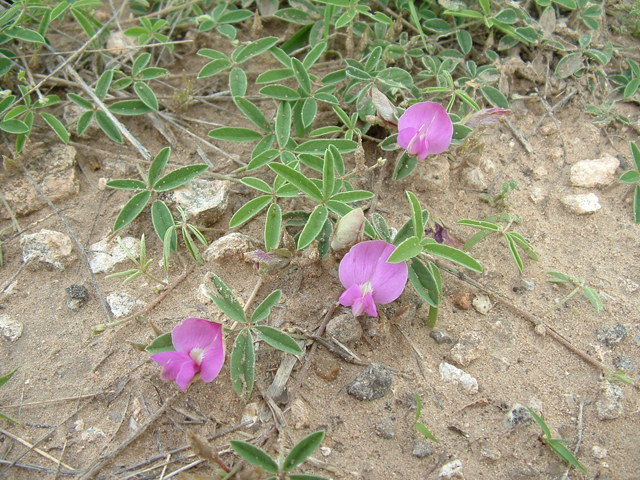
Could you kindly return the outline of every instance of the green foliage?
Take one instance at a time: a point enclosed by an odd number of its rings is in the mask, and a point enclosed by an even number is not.
[[[318,430],[304,438],[293,447],[285,458],[278,461],[271,458],[267,452],[249,443],[243,441],[235,440],[230,441],[230,445],[234,452],[251,465],[262,468],[265,472],[275,475],[279,478],[293,480],[327,480],[322,477],[308,475],[292,474],[288,473],[306,461],[313,452],[320,446],[325,435],[324,430]]]
[[[140,248],[139,261],[132,253],[118,236],[117,239],[118,243],[129,259],[135,264],[136,268],[108,275],[104,278],[116,278],[127,277],[123,282],[124,285],[143,275],[154,282],[166,286],[166,282],[159,280],[148,272],[148,270],[153,261],[152,259],[147,260],[146,255],[146,246],[145,235],[142,233],[140,244]]]
[[[428,439],[433,441],[439,444],[439,442],[432,433],[428,430],[426,426],[419,422],[419,418],[421,414],[422,403],[420,397],[416,392],[415,396],[416,400],[416,413],[414,425],[420,434],[424,435]]]
[[[578,292],[582,291],[583,295],[587,298],[599,314],[604,308],[599,296],[595,290],[585,284],[585,279],[580,277],[576,277],[555,271],[548,271],[547,273],[552,277],[547,280],[552,283],[560,283],[571,284],[575,286],[574,290],[562,299],[552,310],[559,308]]]
[[[634,220],[636,224],[640,223],[640,150],[635,142],[630,142],[630,147],[634,163],[635,169],[631,169],[625,172],[620,178],[621,183],[635,184],[634,190],[633,203]]]
[[[542,418],[535,413],[531,408],[527,407],[527,409],[534,419],[542,429],[543,433],[540,439],[543,443],[547,444],[559,457],[567,463],[579,469],[585,473],[589,473],[587,471],[574,456],[572,452],[563,445],[563,442],[567,443],[567,440],[552,438],[550,430]]]
[[[19,369],[21,365],[19,365],[19,366],[9,373],[4,375],[5,376],[0,377],[0,388],[9,381],[16,372]],[[10,421],[14,423],[19,423],[18,421],[7,415],[1,412],[0,413],[0,419],[4,419]]]
[[[260,324],[270,316],[271,310],[280,300],[283,293],[279,290],[274,291],[261,302],[254,310],[252,315],[248,317],[237,298],[225,283],[217,275],[213,274],[211,276],[215,289],[209,288],[209,295],[219,309],[230,318],[242,325],[236,336],[230,359],[230,369],[232,386],[238,395],[242,397],[243,389],[247,400],[250,397],[254,383],[255,369],[254,338],[257,337],[274,348],[293,355],[301,355],[303,351],[291,336],[275,328]],[[256,464],[251,465],[260,466]]]
[[[523,263],[518,249],[522,249],[532,260],[537,261],[538,257],[529,241],[524,238],[521,234],[508,230],[514,222],[521,223],[519,217],[513,217],[506,213],[502,213],[489,216],[483,221],[478,221],[466,219],[458,221],[458,224],[479,229],[480,231],[472,236],[465,244],[464,249],[468,250],[476,244],[492,234],[497,233],[502,235],[519,270],[522,272],[523,268]],[[499,222],[506,223],[506,226],[500,225],[494,222]]]

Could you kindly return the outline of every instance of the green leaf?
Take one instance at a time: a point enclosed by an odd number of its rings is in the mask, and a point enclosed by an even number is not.
[[[301,355],[303,352],[294,339],[287,334],[275,328],[264,325],[254,325],[253,327],[259,337],[269,345],[277,349],[293,355]]]
[[[259,92],[261,94],[274,99],[286,101],[294,101],[300,99],[300,95],[294,90],[288,87],[281,85],[270,85],[262,88]]]
[[[261,192],[269,194],[272,193],[272,189],[267,183],[262,180],[258,178],[252,177],[245,177],[240,180],[240,182]]]
[[[351,140],[341,139],[315,139],[303,143],[294,149],[296,153],[304,153],[320,155],[324,155],[325,150],[331,145],[334,145],[339,151],[342,154],[350,153],[355,151],[357,147],[357,143]]]
[[[305,128],[311,127],[315,118],[317,111],[317,103],[315,99],[311,98],[308,98],[304,100],[302,111],[302,123]]]
[[[150,191],[145,190],[137,194],[128,201],[122,209],[115,222],[114,228],[114,232],[118,231],[130,223],[142,212],[149,200],[151,195]]]
[[[428,439],[433,441],[437,443],[439,443],[439,442],[427,428],[426,426],[425,426],[421,423],[416,421],[414,424],[419,433],[423,435]]]
[[[204,48],[199,50],[198,49],[197,55],[213,60],[224,59],[228,60],[231,63],[229,60],[228,56],[221,52],[211,49]]]
[[[355,190],[346,192],[340,192],[335,194],[330,198],[333,200],[348,203],[367,200],[373,198],[374,194],[371,192],[363,190]]]
[[[215,75],[229,68],[232,64],[230,60],[226,58],[221,58],[212,61],[208,63],[202,68],[198,74],[197,78],[200,79],[210,77]]]
[[[378,212],[374,212],[371,217],[371,222],[376,233],[378,237],[388,243],[391,243],[391,235],[389,229],[385,220]]]
[[[553,2],[566,8],[570,10],[574,10],[578,7],[574,0],[553,0]]]
[[[171,332],[167,332],[156,337],[145,349],[146,352],[152,355],[154,354],[171,351],[175,351],[175,347],[173,346]]]
[[[251,129],[239,127],[221,127],[211,130],[208,135],[211,137],[218,140],[234,142],[249,142],[258,140],[262,138],[261,134]]]
[[[323,168],[323,189],[322,193],[323,195],[323,199],[328,199],[333,193],[335,186],[335,173],[334,158],[331,149],[327,149],[325,153]]]
[[[638,224],[640,223],[640,185],[636,185],[634,193],[634,200],[633,207],[635,219],[635,223]]]
[[[67,93],[67,97],[75,104],[82,108],[87,109],[89,110],[93,108],[93,105],[87,100],[83,98],[78,95],[71,93]]]
[[[547,280],[550,282],[553,283],[570,283],[574,281],[574,277],[565,274],[560,272],[554,271],[547,271],[548,276],[549,275],[553,277]]]
[[[421,240],[424,235],[424,225],[422,221],[422,210],[419,201],[415,195],[411,191],[406,191],[407,196],[409,200],[412,215],[412,219],[414,232],[417,238]]]
[[[54,131],[63,143],[67,144],[69,141],[69,135],[64,125],[59,119],[52,115],[48,113],[42,113],[41,116],[45,121]]]
[[[151,59],[151,53],[142,53],[137,57],[132,66],[131,73],[133,77],[137,77],[140,72],[146,67]]]
[[[312,181],[296,170],[286,165],[275,163],[269,164],[269,168],[310,197],[318,202],[322,202],[322,193],[320,190]]]
[[[20,367],[23,364],[21,364],[12,371],[10,373],[3,375],[5,376],[0,377],[0,387],[7,383]]]
[[[474,259],[474,258],[462,251],[444,244],[432,243],[434,244],[428,244],[424,246],[424,252],[449,260],[473,271],[480,273],[483,271],[481,264]]]
[[[261,212],[272,200],[271,195],[266,195],[255,198],[248,202],[235,212],[230,221],[230,228],[233,228],[243,224]]]
[[[383,70],[377,74],[376,79],[378,81],[389,87],[410,90],[414,87],[413,79],[410,73],[403,69],[396,67],[391,67]]]
[[[568,77],[574,74],[583,67],[582,53],[578,52],[574,52],[576,53],[571,53],[565,56],[558,61],[556,68],[554,73],[557,78],[563,79]]]
[[[329,480],[324,477],[314,476],[316,475],[298,474],[291,474],[286,477],[290,480]],[[273,480],[275,480],[275,477],[272,477]]]
[[[159,106],[157,99],[154,93],[151,89],[146,83],[142,82],[136,82],[134,86],[134,90],[136,94],[139,98],[146,106],[152,110],[157,111]]]
[[[292,69],[300,87],[306,96],[311,94],[311,81],[306,69],[302,63],[297,58],[293,57],[291,59]]]
[[[298,239],[297,246],[298,250],[302,250],[312,243],[313,241],[320,233],[328,217],[328,209],[323,205],[318,205],[313,211],[310,216]]]
[[[168,75],[168,70],[163,68],[153,67],[143,69],[139,74],[138,77],[140,80],[147,81],[162,77]]]
[[[153,186],[153,190],[160,192],[174,189],[186,183],[207,170],[208,166],[203,164],[196,164],[182,167],[166,175],[157,181]]]
[[[247,60],[260,54],[268,50],[276,44],[280,40],[276,37],[265,37],[258,40],[247,45],[240,50],[238,52],[233,59],[236,63],[242,63]]]
[[[209,294],[210,298],[214,301],[220,310],[231,319],[243,324],[247,321],[245,313],[242,307],[233,293],[223,281],[216,275],[212,273],[211,275],[216,291],[216,295]]]
[[[229,88],[233,97],[242,97],[246,94],[247,88],[247,78],[245,72],[241,68],[237,68],[232,69],[229,75]]]
[[[232,440],[229,442],[232,449],[241,457],[250,464],[257,467],[261,467],[265,472],[273,474],[278,473],[278,465],[265,451],[249,443],[237,440]]]
[[[96,84],[95,89],[95,94],[100,100],[104,100],[111,84],[115,72],[111,69],[105,71],[99,78]]]
[[[435,265],[430,263],[428,268],[423,262],[417,258],[413,258],[410,266],[408,270],[408,276],[412,285],[420,297],[424,299],[430,306],[437,308],[441,302],[442,296],[442,289],[439,271]]]
[[[316,137],[325,135],[329,135],[342,132],[343,131],[341,127],[333,126],[325,126],[327,127],[322,127],[314,130],[309,133],[309,137]]]
[[[583,293],[585,295],[599,314],[603,310],[603,305],[597,292],[592,288],[587,286],[583,286]]]
[[[234,97],[234,102],[236,105],[247,117],[251,121],[257,126],[266,132],[271,132],[271,125],[264,115],[253,103],[246,99],[241,97]],[[224,128],[231,128],[229,127],[221,127]],[[245,141],[244,139],[239,141]],[[255,132],[255,134],[260,135]]]
[[[304,58],[302,63],[305,69],[311,68],[315,63],[323,54],[327,47],[327,42],[322,41],[315,45]]]
[[[277,203],[272,203],[269,208],[266,215],[264,234],[265,250],[268,252],[278,247],[280,236],[282,221],[282,213],[281,209]]]
[[[481,89],[483,95],[492,106],[508,109],[509,105],[507,100],[501,92],[497,89],[491,86],[485,85]]]
[[[46,43],[44,37],[37,32],[32,30],[26,29],[19,26],[15,26],[3,29],[2,33],[7,36],[12,38],[16,38],[23,41],[33,43]]]
[[[146,114],[152,112],[153,110],[143,102],[140,100],[123,100],[112,104],[108,107],[109,111],[114,114],[126,116],[134,116]]]
[[[278,107],[274,124],[275,128],[276,139],[280,148],[284,148],[290,139],[291,129],[291,106],[289,102],[285,101],[281,101]]]
[[[29,133],[30,129],[25,123],[19,120],[14,119],[0,122],[0,129],[6,132],[14,134],[25,134]]]
[[[387,261],[389,263],[399,263],[405,261],[418,255],[422,252],[423,248],[420,244],[420,238],[414,236],[405,240],[399,245],[397,247],[390,256]]]
[[[119,179],[113,180],[107,182],[106,186],[110,188],[120,189],[127,190],[145,190],[147,186],[145,183],[139,180],[131,179]]]
[[[640,171],[640,147],[639,149],[635,142],[630,142],[630,147],[634,161],[637,170]]]
[[[165,168],[171,153],[171,147],[165,147],[158,153],[152,162],[149,168],[148,175],[148,182],[151,186],[155,185],[163,172]]]
[[[167,205],[162,200],[155,200],[151,208],[152,222],[155,230],[160,240],[164,242],[167,231],[174,226],[174,219]],[[177,235],[174,229],[170,239],[169,249],[174,252],[177,251]]]
[[[468,55],[471,50],[473,46],[473,40],[471,35],[466,29],[461,29],[456,32],[456,39],[460,48],[464,55]]]
[[[584,472],[588,473],[585,467],[583,467],[570,450],[569,450],[562,444],[560,440],[556,439],[551,439],[546,442],[564,461],[570,464]]]
[[[113,122],[102,110],[95,111],[95,117],[97,122],[99,126],[106,135],[110,138],[116,142],[121,144],[123,141],[121,134],[119,130]]]
[[[392,176],[393,180],[400,180],[406,177],[411,174],[416,167],[418,163],[416,157],[410,156],[405,151],[397,161]]]
[[[247,393],[246,398],[249,398],[252,390],[254,381],[255,359],[253,348],[253,339],[250,331],[244,329],[237,335],[231,355],[230,362],[230,374],[232,385],[238,396],[242,396],[243,385],[242,378],[244,378]]]
[[[319,430],[312,433],[295,445],[291,450],[285,459],[282,467],[285,472],[291,471],[292,470],[304,462],[321,444],[324,438],[325,434],[324,430]]]
[[[272,69],[267,71],[263,73],[258,76],[255,83],[258,84],[272,83],[290,78],[294,76],[294,71],[290,68],[286,68],[282,69]]]
[[[510,251],[521,273],[523,270],[523,263],[520,256],[515,243],[514,239],[507,232],[504,236]]]
[[[80,117],[77,124],[77,131],[78,135],[82,135],[86,131],[94,117],[94,110],[90,110],[83,113]]]
[[[182,229],[183,239],[188,250],[193,259],[200,265],[204,265],[204,262],[199,251],[192,238],[188,228],[183,226]]]
[[[272,309],[280,300],[282,296],[282,290],[275,290],[260,303],[256,308],[253,313],[251,317],[251,322],[255,324],[260,322],[265,319],[270,315]]]
[[[247,171],[255,170],[267,164],[273,160],[280,155],[279,151],[275,149],[270,149],[261,153],[252,159],[247,166]]]

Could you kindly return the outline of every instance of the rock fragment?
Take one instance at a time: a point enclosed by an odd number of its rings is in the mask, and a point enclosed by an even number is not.
[[[519,404],[515,404],[504,416],[502,422],[503,427],[508,430],[512,430],[518,427],[526,426],[531,424],[535,421],[527,409],[527,408]]]
[[[474,360],[479,357],[483,349],[483,344],[481,336],[476,332],[465,332],[460,337],[458,341],[454,346],[449,353],[449,359],[458,365],[465,367],[469,365]]]
[[[13,342],[17,340],[21,337],[23,330],[23,325],[19,322],[12,319],[6,315],[0,315],[0,335],[8,340],[8,341]]]
[[[89,294],[88,290],[85,286],[73,284],[65,289],[66,293],[69,295],[69,299],[67,302],[67,306],[72,310],[78,310],[86,303],[89,298]]]
[[[424,458],[432,454],[434,450],[432,445],[430,441],[424,438],[420,438],[414,441],[412,455],[418,458]]]
[[[326,334],[328,338],[334,338],[341,343],[346,343],[359,340],[362,337],[363,331],[359,321],[350,313],[345,313],[332,318],[328,323],[326,327]]]
[[[72,251],[72,242],[69,236],[60,232],[43,229],[39,232],[34,234],[26,234],[21,236],[20,240],[20,244],[22,248],[23,260],[26,263],[33,260],[59,270],[64,270],[63,260],[68,260]]]
[[[479,313],[483,315],[487,315],[492,308],[492,304],[490,299],[487,295],[481,294],[476,294],[473,299],[472,303],[475,310]]]
[[[205,260],[212,262],[228,259],[244,260],[243,254],[255,250],[256,247],[253,240],[246,235],[235,232],[226,235],[211,243],[204,254]]]
[[[439,372],[441,377],[444,381],[453,383],[459,385],[466,394],[472,395],[478,393],[478,384],[477,380],[467,373],[460,369],[448,363],[444,362],[439,365]]]
[[[369,401],[381,398],[387,393],[391,386],[392,382],[392,376],[390,371],[385,365],[379,364],[373,364],[365,367],[351,384],[347,385],[347,393],[353,396],[359,400],[365,400]]]
[[[604,324],[599,327],[596,333],[598,340],[606,345],[610,348],[613,348],[625,339],[628,333],[627,328],[623,324],[617,323],[613,325],[608,325]]]
[[[197,178],[178,188],[173,191],[173,199],[185,212],[188,221],[198,225],[210,226],[217,222],[227,209],[228,203],[228,194],[230,186],[229,181],[213,180],[213,181]]]
[[[622,388],[607,381],[603,381],[600,386],[600,392],[596,403],[596,407],[599,420],[613,420],[621,416],[623,408],[621,402],[624,394]]]
[[[389,418],[383,418],[376,426],[376,434],[381,437],[385,439],[392,439],[395,435],[394,426],[394,422]]]
[[[452,295],[451,296],[454,306],[462,310],[469,310],[471,307],[471,293],[466,291],[462,291]]]
[[[453,343],[453,338],[447,332],[435,329],[430,332],[430,337],[434,339],[437,344],[449,344]]]
[[[561,201],[569,212],[579,215],[593,213],[601,209],[602,208],[597,195],[593,193],[587,194],[566,195]]]
[[[137,301],[127,294],[122,292],[119,292],[110,294],[105,298],[112,312],[116,318],[124,317],[130,314],[141,302]]]
[[[571,184],[574,186],[591,188],[596,187],[601,188],[611,185],[615,180],[615,173],[620,164],[619,160],[608,154],[603,157],[598,159],[590,159],[579,161],[571,167],[570,178]]]
[[[441,469],[438,476],[440,478],[447,479],[451,479],[455,478],[462,479],[464,478],[463,472],[463,468],[462,464],[460,460],[455,460],[451,462],[444,465]]]
[[[128,258],[124,250],[117,241],[113,240],[110,244],[104,239],[90,246],[89,251],[89,261],[91,270],[95,273],[108,272],[112,270],[116,265],[127,260]],[[140,240],[132,237],[125,237],[122,242],[126,248],[130,251],[133,256],[137,258],[140,252]]]

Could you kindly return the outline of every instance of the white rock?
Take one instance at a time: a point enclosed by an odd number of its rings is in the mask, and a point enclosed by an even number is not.
[[[124,53],[133,46],[137,46],[138,44],[137,38],[127,37],[120,31],[115,31],[111,33],[107,39],[107,43],[106,45],[109,52],[110,53],[115,56],[118,56]]]
[[[0,315],[0,334],[8,340],[13,342],[20,338],[22,334],[23,329],[23,325],[17,321],[13,320],[6,315]]]
[[[221,260],[227,257],[233,257],[237,259],[243,259],[243,254],[256,248],[252,239],[245,235],[235,232],[226,235],[213,242],[205,251],[204,258],[209,261],[216,261]]]
[[[475,310],[479,313],[484,315],[488,314],[492,307],[492,303],[489,297],[483,294],[476,294],[472,300],[472,304]]]
[[[594,459],[599,460],[603,460],[607,457],[608,453],[608,450],[596,445],[595,444],[592,448],[592,455]]]
[[[187,216],[187,220],[198,225],[210,226],[217,222],[227,208],[228,202],[228,194],[230,186],[230,182],[226,181],[216,180],[211,181],[202,179],[194,179],[183,186],[173,191],[173,199],[185,212]]]
[[[602,188],[611,185],[615,180],[615,173],[620,164],[619,160],[608,154],[599,159],[593,159],[583,160],[578,162],[571,167],[570,180],[572,185],[580,187],[585,187],[589,188],[596,187]]]
[[[142,303],[134,299],[126,293],[117,292],[107,295],[106,300],[112,312],[116,318],[124,317],[131,313],[138,305],[142,305]]]
[[[89,253],[90,268],[94,273],[109,272],[116,265],[128,259],[125,252],[116,240],[112,240],[111,244],[108,244],[106,238],[90,246]],[[134,257],[138,256],[140,252],[140,240],[132,237],[125,237],[122,241],[126,248],[131,252]]]
[[[598,196],[593,193],[586,194],[568,195],[562,198],[562,202],[569,211],[576,214],[584,214],[596,212],[601,209]]]
[[[537,186],[535,186],[531,188],[530,193],[530,197],[531,201],[535,204],[537,204],[543,201],[547,198],[547,194],[544,188]]]
[[[38,233],[21,236],[20,240],[23,256],[23,260],[25,263],[32,260],[50,265],[55,268],[60,270],[64,270],[64,265],[61,260],[66,259],[71,255],[72,249],[72,242],[70,237],[60,232],[43,229]]]
[[[92,442],[101,438],[105,438],[105,435],[103,431],[95,427],[91,427],[84,431],[81,435],[81,439],[85,441]]]
[[[623,408],[620,402],[624,396],[622,388],[607,381],[602,381],[600,388],[600,393],[596,402],[596,407],[599,420],[613,420],[621,416]]]
[[[467,373],[460,369],[448,363],[444,362],[439,365],[439,371],[442,379],[445,381],[460,385],[465,393],[472,395],[478,393],[478,384],[477,380]]]
[[[461,173],[461,181],[463,185],[467,188],[474,190],[484,190],[487,188],[487,184],[485,180],[483,172],[478,168],[464,168]]]
[[[464,477],[463,472],[463,468],[462,464],[460,460],[455,460],[451,462],[444,465],[441,469],[439,474],[439,478],[450,479],[454,478],[458,478],[463,479]]]

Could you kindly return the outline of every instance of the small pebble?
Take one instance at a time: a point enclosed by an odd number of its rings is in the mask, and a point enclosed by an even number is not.
[[[70,298],[67,303],[68,308],[72,310],[77,310],[85,304],[89,298],[89,292],[85,286],[73,284],[65,289]]]
[[[525,407],[519,404],[515,404],[510,410],[503,418],[502,423],[503,427],[507,430],[512,430],[518,427],[526,426],[532,424],[534,420],[530,413]]]
[[[626,372],[630,372],[635,370],[635,365],[630,357],[623,355],[621,355],[614,358],[613,363],[616,368],[624,370]]]
[[[483,315],[487,315],[492,307],[491,299],[487,296],[482,294],[476,294],[472,302],[474,309],[479,313]]]
[[[469,310],[471,306],[471,296],[470,292],[459,292],[450,296],[453,302],[454,306],[462,310]]]
[[[593,193],[587,194],[567,195],[561,199],[562,202],[569,212],[580,215],[584,214],[593,213],[602,208],[598,196]]]
[[[457,343],[451,350],[448,357],[452,362],[463,367],[469,366],[471,362],[479,357],[483,349],[483,345],[482,338],[478,332],[465,332],[460,337]]]
[[[463,468],[462,464],[460,460],[455,460],[446,464],[442,467],[439,474],[439,478],[449,479],[456,478],[464,478],[463,472]]]
[[[21,336],[23,331],[23,325],[19,322],[12,319],[6,315],[0,315],[0,335],[5,338],[11,342],[18,340]]]
[[[449,344],[453,343],[453,339],[447,332],[435,329],[430,332],[430,337],[434,339],[437,344]]]
[[[622,388],[607,381],[602,381],[600,388],[600,393],[596,402],[596,406],[598,417],[601,421],[606,420],[613,420],[621,416],[622,412],[622,405],[620,401],[622,400],[624,394]]]
[[[597,331],[596,334],[599,341],[607,345],[608,347],[613,348],[625,339],[628,333],[627,328],[622,324],[618,323],[614,325],[607,325],[605,324],[600,326]]]
[[[376,429],[376,434],[381,437],[385,439],[392,439],[395,435],[394,426],[394,422],[389,418],[384,418],[377,424]]]
[[[424,438],[420,438],[414,441],[412,455],[418,458],[424,458],[432,454],[434,450],[432,445],[430,441]]]
[[[445,381],[460,385],[460,386],[465,393],[471,395],[478,393],[478,384],[477,380],[467,373],[460,369],[448,363],[444,362],[439,365],[439,371],[441,378]]]
[[[352,383],[347,386],[347,393],[355,397],[359,400],[365,400],[369,401],[381,398],[388,392],[392,384],[392,377],[391,373],[387,367],[381,364],[373,364],[365,367]]]
[[[346,314],[337,315],[329,321],[326,327],[326,334],[328,338],[332,337],[342,343],[346,343],[359,340],[362,336],[363,332],[362,327],[358,319],[351,313],[344,313]]]

